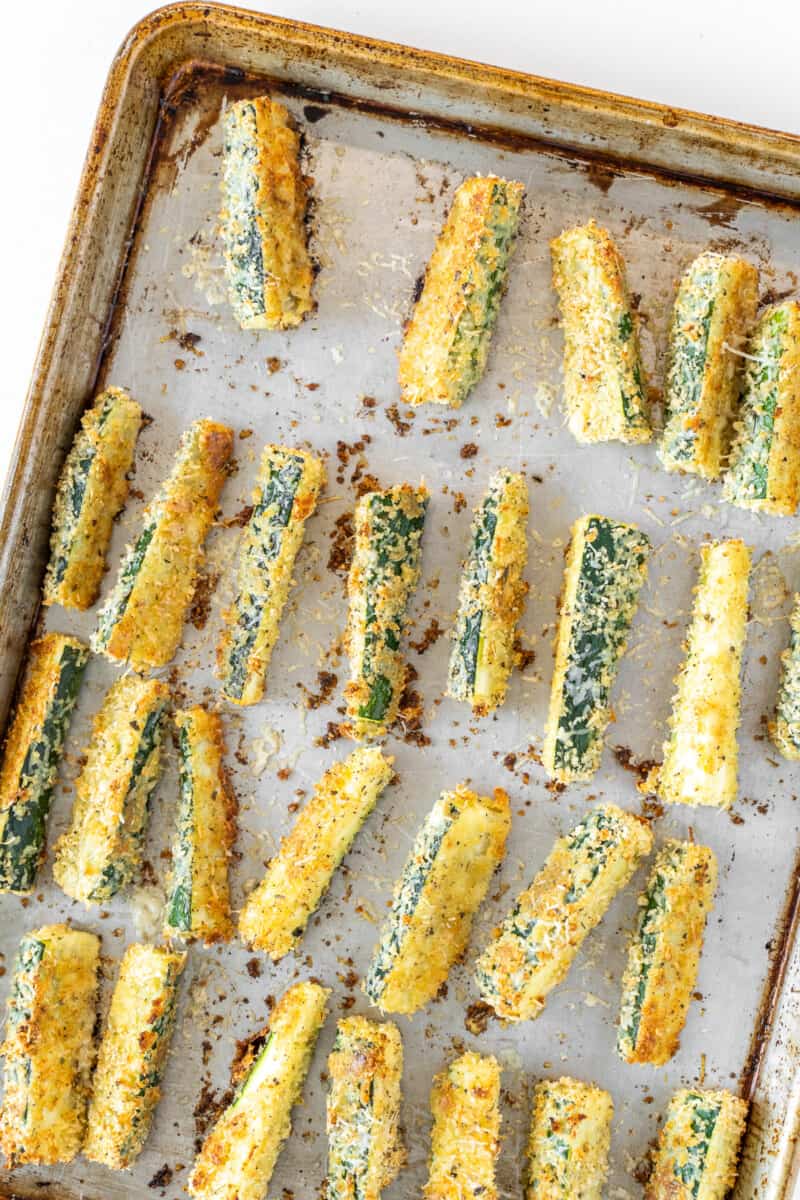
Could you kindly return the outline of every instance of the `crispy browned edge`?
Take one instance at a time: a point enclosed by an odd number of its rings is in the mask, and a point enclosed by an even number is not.
[[[140,155],[143,135],[151,141],[158,117],[158,99],[167,80],[199,59],[258,71],[251,49],[255,38],[262,52],[277,51],[282,70],[272,77],[290,80],[293,63],[311,58],[345,68],[374,91],[401,85],[419,90],[415,104],[406,99],[396,105],[396,115],[423,107],[426,87],[467,102],[477,89],[483,102],[497,109],[497,124],[476,131],[500,138],[513,127],[512,140],[573,152],[601,174],[639,168],[675,179],[689,179],[722,189],[719,205],[724,213],[726,193],[796,206],[800,201],[800,137],[377,40],[218,4],[176,3],[154,11],[132,29],[112,62],[88,149],[4,489],[0,519],[0,724],[5,720],[27,640],[38,610],[38,596],[46,554],[50,507],[56,478],[79,414],[94,385],[107,344],[111,313],[126,259],[109,262],[104,253],[116,233],[119,245],[126,246],[140,201],[138,185],[121,212],[110,215],[103,175],[112,163],[118,171],[134,161],[135,133],[120,131],[120,110],[131,92],[139,97],[143,121],[135,151]],[[69,380],[58,378],[67,345],[99,344],[95,358]],[[530,130],[530,122],[547,128],[550,109],[565,117],[567,133],[548,136]],[[569,132],[590,126],[596,139],[591,146]],[[433,122],[455,133],[476,132],[454,122],[437,121]],[[135,182],[146,181],[149,161],[141,156]],[[23,1195],[0,1182],[0,1200]],[[627,136],[631,150],[619,151]]]

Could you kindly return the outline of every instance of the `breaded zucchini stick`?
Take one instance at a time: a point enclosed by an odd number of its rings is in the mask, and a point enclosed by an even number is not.
[[[428,1179],[423,1192],[424,1200],[498,1200],[495,1171],[500,1145],[500,1066],[494,1057],[466,1051],[435,1078],[431,1094],[433,1125]]]
[[[665,396],[666,423],[657,455],[667,470],[697,474],[707,479],[718,479],[729,448],[732,422],[738,405],[742,358],[740,353],[755,321],[758,301],[758,269],[745,260],[706,251],[694,260],[680,281],[670,328]]]
[[[382,736],[395,720],[406,677],[406,670],[400,647],[405,625],[407,607],[419,580],[422,534],[428,500],[427,490],[403,484],[381,492],[366,493],[358,501],[355,512],[355,548],[348,582],[349,610],[345,644],[351,666],[351,678],[345,689],[349,735],[357,738]]]
[[[793,607],[790,619],[790,637],[788,646],[781,656],[781,671],[779,688],[774,719],[769,725],[769,731],[772,742],[782,755],[789,760],[800,760],[800,595],[795,594],[793,601]]]
[[[670,1102],[655,1154],[653,1171],[645,1190],[645,1200],[724,1200],[735,1183],[739,1150],[747,1119],[748,1103],[725,1090],[682,1089],[675,1094]]]
[[[788,301],[766,310],[759,320],[749,344],[735,438],[730,457],[730,467],[723,484],[723,497],[730,502],[747,509],[778,515],[794,515],[800,498],[800,301]]]
[[[419,830],[394,893],[390,915],[384,927],[362,988],[367,996],[381,1011],[412,1014],[434,997],[467,944],[474,915],[484,898],[493,872],[502,860],[510,824],[509,796],[497,788],[492,797],[481,797],[461,785],[452,792],[443,792]]]
[[[653,771],[648,782],[666,802],[731,807],[737,793],[737,731],[740,715],[740,668],[746,630],[750,550],[741,540],[732,539],[706,543],[701,548],[701,565],[687,641],[686,657],[677,678],[670,724],[670,735],[664,746],[664,763]]]
[[[559,299],[564,337],[564,398],[569,429],[578,442],[589,443],[617,440],[631,444],[651,441],[646,383],[640,355],[637,318],[631,304],[625,277],[624,261],[610,234],[591,220],[586,226],[569,229],[552,241],[553,283]]]
[[[647,1063],[662,1067],[676,1052],[696,983],[707,917],[712,907],[717,878],[717,863],[712,849],[692,843],[668,840],[657,856],[645,890],[640,897],[637,929],[629,950],[627,967],[623,979],[617,1046],[619,1056],[629,1063]]]
[[[628,883],[643,856],[651,852],[653,837],[647,822],[610,804],[596,807],[571,832],[557,840],[550,855],[528,889],[520,895],[508,917],[478,960],[476,974],[480,994],[501,1018],[514,1021],[536,1018],[543,1010],[548,993],[564,979],[586,936],[601,920],[616,894]]]
[[[595,514],[579,518],[573,526],[567,555],[556,642],[554,670],[543,751],[543,763],[549,775],[563,783],[590,779],[601,763],[605,731],[611,718],[610,696],[646,575],[651,541],[637,528]]]
[[[106,555],[115,518],[127,500],[129,490],[128,473],[132,466],[135,447],[143,419],[141,407],[121,388],[109,387],[97,396],[85,413],[62,470],[53,507],[50,560],[44,580],[43,602],[83,610],[91,606],[97,598],[106,564]]]
[[[239,928],[242,939],[248,946],[265,951],[275,961],[287,954],[302,937],[309,919],[320,903],[335,872],[392,776],[392,758],[384,757],[376,747],[356,749],[348,758],[335,764],[323,775],[312,798],[305,807],[269,865],[265,877],[248,898],[241,913]]]
[[[224,762],[225,746],[221,716],[198,705],[175,713],[178,741],[180,787],[176,837],[173,845],[171,878],[168,891],[164,930],[166,937],[177,936],[187,940],[201,939],[207,944],[231,938],[233,930],[229,886],[229,863],[236,834],[237,803],[229,782]]]
[[[399,1131],[403,1054],[400,1034],[394,1023],[374,1023],[361,1016],[352,1016],[339,1021],[336,1039],[328,1061],[330,1084],[327,1100],[328,1165],[327,1200],[380,1200],[382,1190],[394,1180],[406,1158]]]
[[[289,988],[274,1007],[268,1027],[255,1035],[235,1071],[234,1082],[237,1086],[234,1098],[207,1136],[196,1160],[188,1185],[189,1193],[203,1200],[264,1200],[283,1142],[291,1133],[291,1110],[300,1098],[318,1035],[325,1019],[328,990],[313,982],[303,981]]]
[[[524,185],[493,176],[468,178],[460,185],[425,272],[423,288],[406,329],[399,360],[399,378],[403,402],[414,406],[428,401],[459,408],[485,370],[492,333],[504,290],[509,260],[517,232]]]
[[[128,946],[122,960],[98,1057],[88,1121],[88,1130],[83,1152],[88,1159],[118,1170],[128,1168],[141,1152],[148,1135],[152,1118],[161,1094],[160,1086],[175,1022],[178,984],[187,956],[158,946],[134,943]]]
[[[517,625],[528,589],[522,578],[527,558],[527,539],[528,493],[524,476],[503,470],[494,475],[473,520],[470,551],[462,574],[458,615],[454,631],[448,681],[448,696],[470,703],[476,715],[485,716],[503,703],[514,661],[514,643]]]
[[[218,650],[218,670],[225,698],[241,706],[257,703],[263,696],[267,671],[291,585],[295,561],[303,539],[306,521],[313,513],[326,476],[322,461],[307,452],[269,444],[264,450],[253,498],[253,510],[240,545],[235,600],[225,614],[226,626]]]
[[[46,827],[54,786],[70,720],[78,695],[89,654],[88,647],[77,638],[50,632],[31,644],[25,676],[6,740],[0,772],[0,892],[28,892],[33,888],[38,868],[44,858]]]
[[[535,1087],[527,1156],[528,1168],[526,1200],[601,1200],[607,1174],[613,1104],[610,1094],[597,1086],[564,1076],[555,1082],[541,1081]]]
[[[314,270],[309,253],[307,228],[308,182],[300,168],[300,138],[285,107],[266,95],[244,99],[229,105],[224,115],[223,206],[220,215],[229,298],[236,319],[243,329],[279,330],[297,326],[313,308],[312,289]]]
[[[195,422],[183,435],[171,475],[146,510],[138,539],[129,546],[120,566],[117,580],[100,613],[91,648],[113,660],[127,663],[140,673],[169,663],[179,645],[186,613],[193,597],[204,544],[216,510],[233,447],[232,429],[205,418]]]
[[[88,904],[104,904],[138,877],[151,799],[161,775],[161,746],[169,693],[166,683],[156,680],[145,681],[128,674],[112,684],[93,723],[92,737],[84,766],[76,782],[71,827],[56,843],[53,873],[57,883],[68,896]]]
[[[100,940],[95,934],[71,929],[62,923],[36,928],[22,938],[18,949],[8,1003],[6,1037],[3,1045],[5,1098],[0,1119],[0,1146],[11,1167],[26,1163],[49,1164],[72,1161],[80,1149],[85,1132],[91,1073],[95,1058],[94,1029],[96,1018]]]

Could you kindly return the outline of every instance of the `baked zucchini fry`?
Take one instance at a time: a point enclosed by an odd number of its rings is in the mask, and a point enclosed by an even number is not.
[[[536,1018],[544,1008],[546,995],[564,979],[585,938],[601,920],[617,893],[628,883],[640,861],[652,848],[653,837],[647,822],[612,805],[597,806],[570,833],[558,839],[544,865],[528,889],[520,895],[506,920],[478,961],[476,976],[480,993],[501,1018],[514,1021]]]
[[[324,1021],[329,990],[313,982],[303,981],[290,987],[275,1006],[268,1026],[255,1035],[234,1073],[235,1096],[207,1137],[196,1160],[188,1185],[191,1194],[204,1200],[263,1200],[283,1143],[291,1131],[291,1109],[299,1101],[318,1035]]]
[[[125,662],[139,672],[168,664],[179,645],[186,612],[193,597],[204,542],[213,520],[233,446],[232,429],[207,419],[195,421],[183,435],[171,476],[148,506],[138,538],[126,551],[113,589],[100,612],[91,648],[113,660]]]
[[[339,1021],[336,1039],[328,1061],[330,1084],[327,1100],[328,1165],[327,1200],[380,1200],[382,1190],[394,1180],[406,1158],[399,1131],[403,1054],[400,1033],[393,1023],[374,1023],[361,1016],[353,1016]]]
[[[85,764],[75,784],[76,795],[70,828],[56,843],[53,872],[56,882],[68,896],[88,904],[104,904],[138,877],[151,799],[161,775],[161,746],[169,693],[166,684],[158,680],[146,681],[129,674],[116,681],[110,688],[93,723],[92,737]]]
[[[421,826],[394,893],[390,915],[384,927],[363,986],[364,993],[381,1011],[412,1014],[434,997],[467,944],[474,915],[484,898],[492,875],[502,860],[510,824],[510,807],[507,793],[495,788],[493,797],[480,797],[462,785],[453,791],[443,792]]]
[[[527,1154],[528,1175],[525,1200],[601,1200],[607,1172],[613,1104],[610,1094],[597,1086],[567,1077],[554,1081],[539,1081],[534,1090],[531,1126]]]
[[[514,661],[514,642],[517,624],[529,589],[522,579],[527,557],[527,538],[528,494],[524,475],[501,471],[494,475],[473,520],[470,552],[462,575],[457,622],[453,633],[454,643],[449,665],[448,696],[470,703],[475,715],[486,716],[503,703]]]
[[[555,660],[542,760],[549,775],[564,783],[589,779],[599,767],[603,749],[605,731],[611,719],[610,697],[647,571],[647,562],[651,547],[648,537],[636,527],[596,515],[582,516],[573,526],[567,555],[555,652]]]
[[[737,730],[740,714],[740,666],[746,630],[750,550],[741,540],[732,539],[706,543],[701,548],[701,565],[687,641],[686,657],[678,675],[670,720],[670,735],[664,746],[664,763],[653,771],[648,782],[665,802],[731,807],[737,793]]]
[[[670,329],[665,392],[666,422],[657,455],[667,470],[696,474],[708,479],[718,479],[729,448],[732,423],[738,402],[742,358],[740,352],[755,321],[758,301],[758,269],[743,259],[707,252],[695,259],[680,281]]]
[[[769,731],[772,742],[781,754],[789,760],[800,761],[800,595],[795,594],[790,621],[790,637],[788,646],[781,656],[781,673],[774,720],[769,723]]]
[[[96,1018],[100,938],[56,923],[33,930],[22,938],[17,954],[9,999],[5,1041],[3,1045],[5,1096],[0,1122],[0,1146],[11,1167],[27,1163],[50,1164],[71,1161],[79,1152],[84,1136],[95,1046],[93,1034]]]
[[[235,600],[225,615],[227,625],[218,649],[218,669],[225,698],[242,706],[256,703],[263,697],[266,675],[291,585],[295,561],[303,539],[306,521],[313,513],[326,476],[322,461],[308,453],[269,444],[264,451],[253,499],[253,511],[241,542]]]
[[[287,954],[302,937],[309,919],[320,903],[330,884],[331,879],[392,776],[392,758],[384,757],[376,747],[356,749],[348,758],[335,764],[323,775],[312,798],[305,807],[269,865],[265,877],[248,898],[242,910],[239,927],[242,939],[249,947],[264,951],[275,961]]]
[[[237,802],[229,783],[224,761],[225,745],[221,718],[200,705],[175,713],[178,739],[180,791],[176,834],[172,855],[172,874],[168,892],[164,930],[166,937],[177,936],[188,940],[201,939],[207,944],[230,939],[233,931],[230,907],[229,862],[236,833]]]
[[[567,230],[551,242],[554,287],[559,297],[564,337],[564,397],[569,430],[581,444],[617,440],[627,443],[643,443],[651,440],[645,377],[640,355],[637,319],[630,302],[623,259],[610,234],[592,220],[585,226]]]
[[[670,1102],[654,1158],[654,1167],[645,1191],[645,1200],[723,1200],[735,1183],[740,1145],[747,1118],[748,1103],[725,1090],[703,1091],[696,1089],[682,1089],[675,1094]]]
[[[128,478],[143,417],[141,407],[122,388],[110,387],[98,395],[93,404],[83,415],[81,425],[62,469],[53,510],[50,560],[44,580],[43,601],[45,605],[56,603],[84,611],[96,601],[106,564],[106,555],[115,518],[126,502],[129,490]]]
[[[38,868],[44,858],[46,827],[54,786],[70,720],[81,684],[89,654],[88,647],[76,638],[50,632],[32,643],[24,680],[6,741],[0,773],[0,892],[29,892],[33,887]]]
[[[800,498],[800,301],[789,301],[767,310],[760,318],[748,347],[749,358],[745,363],[742,396],[729,470],[723,484],[723,498],[743,508],[779,515],[794,515]]]
[[[495,1169],[500,1147],[500,1067],[495,1057],[466,1052],[435,1077],[431,1094],[433,1123],[428,1181],[423,1192],[424,1200],[497,1200],[498,1192],[495,1180]]]
[[[367,493],[358,500],[355,512],[355,549],[348,581],[349,611],[345,642],[351,665],[351,678],[345,690],[348,722],[346,729],[350,736],[358,738],[382,736],[395,720],[406,677],[406,670],[400,649],[409,601],[417,585],[420,573],[421,541],[428,500],[427,490],[403,484],[385,491]]]
[[[88,1129],[83,1151],[85,1157],[114,1169],[124,1169],[131,1165],[143,1148],[160,1095],[160,1086],[175,1022],[178,983],[185,964],[186,954],[154,945],[134,944],[128,946],[123,957],[100,1047],[88,1120]]]
[[[508,267],[518,227],[524,184],[492,176],[468,178],[459,186],[425,273],[423,288],[406,329],[399,357],[399,378],[403,402],[414,406],[428,401],[459,408],[484,373],[494,326],[505,287]]]
[[[717,878],[717,863],[712,849],[688,842],[668,840],[657,856],[645,890],[640,897],[637,929],[629,950],[627,969],[623,977],[617,1048],[620,1057],[630,1063],[647,1063],[662,1067],[676,1052],[696,983],[707,915],[712,907]]]
[[[309,185],[299,166],[300,138],[285,107],[266,95],[241,100],[228,106],[224,119],[223,203],[221,223],[229,298],[236,318],[242,328],[276,330],[297,326],[313,308],[312,287],[314,272],[308,248],[306,221]]]

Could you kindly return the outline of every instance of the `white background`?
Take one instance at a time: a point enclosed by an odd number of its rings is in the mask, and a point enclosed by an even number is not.
[[[249,7],[618,92],[800,133],[800,102],[797,85],[797,48],[800,43],[800,7],[795,0],[771,0],[771,4],[738,5],[728,0],[673,0],[667,7],[648,0],[571,0],[543,5],[533,0],[505,0],[503,6],[486,0],[376,0],[371,4],[344,0],[249,1]],[[4,121],[4,186],[1,191],[3,360],[0,375],[0,480],[5,475],[85,150],[108,66],[127,30],[152,7],[146,0],[12,0],[4,15],[4,55],[0,83]]]

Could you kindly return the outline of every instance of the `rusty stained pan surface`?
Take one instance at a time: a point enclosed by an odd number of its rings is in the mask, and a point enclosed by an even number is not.
[[[725,187],[685,178],[688,157],[669,175],[654,128],[683,131],[694,119],[634,103],[621,131],[625,103],[556,85],[547,101],[568,145],[547,145],[551,135],[517,103],[545,103],[523,78],[378,46],[231,12],[187,7],[162,14],[130,43],[101,114],[103,168],[87,176],[57,298],[62,327],[86,320],[86,268],[93,267],[95,297],[78,355],[48,327],[8,508],[1,612],[32,610],[41,569],[49,486],[100,361],[98,381],[128,387],[153,420],[140,439],[132,497],[113,535],[112,566],[137,530],[143,506],[167,471],[181,430],[195,417],[212,416],[236,427],[238,469],[223,493],[223,518],[209,540],[205,582],[169,679],[177,701],[217,701],[211,668],[222,608],[230,598],[237,537],[263,443],[274,440],[314,447],[328,458],[326,499],[310,525],[264,704],[242,713],[226,710],[229,764],[242,811],[233,885],[237,907],[323,770],[353,747],[337,735],[346,665],[341,658],[350,516],[359,487],[424,478],[432,492],[408,654],[421,713],[386,742],[397,771],[295,955],[275,967],[238,945],[191,951],[162,1102],[146,1150],[132,1172],[116,1175],[84,1162],[14,1173],[18,1196],[111,1197],[180,1196],[196,1146],[225,1091],[236,1042],[264,1023],[272,1000],[296,977],[312,974],[333,988],[332,1009],[270,1195],[315,1196],[325,1175],[324,1070],[337,1016],[370,1010],[358,986],[412,836],[441,789],[468,778],[477,790],[506,787],[515,813],[506,862],[476,923],[466,963],[453,970],[445,994],[413,1020],[399,1019],[406,1055],[403,1118],[410,1159],[386,1200],[420,1194],[428,1147],[431,1075],[465,1046],[494,1052],[504,1064],[502,1194],[520,1195],[531,1086],[538,1077],[574,1074],[608,1087],[615,1101],[609,1198],[640,1197],[648,1154],[670,1092],[687,1083],[740,1088],[757,1099],[739,1197],[789,1196],[796,1101],[797,962],[790,951],[796,906],[797,768],[778,760],[765,737],[792,591],[800,586],[796,521],[753,517],[721,504],[717,489],[659,471],[652,447],[578,447],[564,429],[559,408],[560,337],[549,279],[549,238],[591,215],[613,231],[627,259],[655,401],[663,372],[664,339],[676,277],[701,248],[743,252],[760,266],[762,299],[796,294],[800,228],[791,195],[799,160],[793,140],[699,120],[694,144],[719,143],[691,172],[733,180]],[[720,883],[693,1005],[678,1056],[664,1069],[626,1067],[613,1051],[619,982],[644,870],[617,901],[536,1023],[504,1028],[479,1011],[469,964],[558,836],[581,818],[590,800],[609,800],[656,817],[657,839],[693,834],[719,856]],[[217,226],[222,105],[266,86],[285,100],[304,131],[307,169],[314,179],[313,248],[319,265],[317,314],[289,335],[242,333],[225,304]],[[569,526],[585,510],[638,522],[655,543],[649,580],[619,679],[606,756],[595,780],[560,792],[547,785],[538,758],[551,671],[555,608]],[[408,411],[397,402],[395,353],[414,290],[458,181],[491,170],[525,181],[527,206],[486,377],[461,412]],[[658,808],[637,793],[637,767],[659,756],[702,540],[707,536],[742,536],[755,548],[742,721],[740,798],[732,814]],[[521,628],[526,660],[498,717],[478,725],[442,695],[459,572],[473,507],[493,470],[504,464],[526,471],[530,488],[530,597]],[[154,806],[143,887],[98,912],[65,901],[47,868],[30,903],[4,896],[0,941],[7,981],[18,936],[33,925],[65,917],[104,936],[106,1002],[122,949],[135,936],[156,937],[177,793],[173,754]],[[95,710],[115,671],[93,658],[73,727],[50,827],[50,846],[68,821],[74,780]],[[53,610],[46,627],[88,635],[96,617]],[[138,188],[155,122],[158,78],[169,82],[142,200]],[[110,304],[136,208],[139,216],[116,306]],[[582,127],[605,157],[576,154]],[[6,649],[6,692],[20,662],[17,647]],[[770,163],[780,184],[762,196]],[[638,165],[626,163],[639,128]]]

